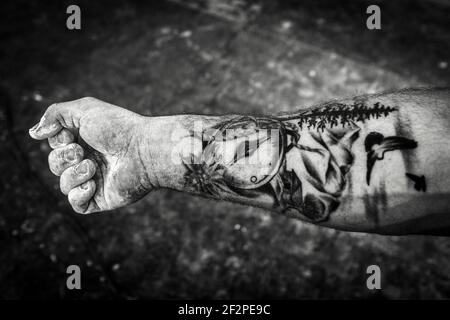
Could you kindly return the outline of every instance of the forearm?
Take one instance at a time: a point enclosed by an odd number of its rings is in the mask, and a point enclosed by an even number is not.
[[[344,101],[335,101],[304,111],[292,114],[259,117],[227,116],[216,117],[189,115],[152,118],[147,128],[150,144],[160,146],[148,155],[147,162],[152,164],[152,171],[159,186],[264,208],[314,223],[346,230],[399,234],[404,233],[425,233],[450,225],[449,211],[450,205],[450,151],[448,147],[448,137],[450,133],[450,115],[449,92],[444,90],[409,91],[373,96],[366,96]]]

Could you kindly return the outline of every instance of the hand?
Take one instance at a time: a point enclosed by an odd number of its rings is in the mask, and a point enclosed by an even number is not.
[[[70,203],[75,211],[79,213],[90,213],[118,208],[138,200],[154,188],[155,182],[150,178],[151,174],[147,171],[146,164],[151,167],[151,163],[141,157],[142,153],[147,153],[145,146],[142,128],[147,118],[122,108],[101,101],[93,98],[83,98],[75,101],[54,104],[47,109],[39,124],[30,129],[30,136],[35,139],[43,139],[48,138],[49,145],[54,149],[49,155],[49,168],[55,175],[60,176],[60,187],[62,192],[67,195]]]

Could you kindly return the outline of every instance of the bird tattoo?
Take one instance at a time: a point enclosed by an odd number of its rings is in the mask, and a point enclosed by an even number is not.
[[[385,137],[380,133],[376,132],[372,132],[367,135],[364,143],[367,154],[367,168],[366,179],[367,185],[370,185],[371,172],[377,160],[384,160],[384,154],[391,151],[398,150],[412,149],[417,147],[417,142],[413,140],[402,137],[395,136]]]
[[[417,191],[421,191],[426,192],[427,187],[426,184],[425,176],[424,175],[420,176],[410,173],[405,173],[408,178],[412,180],[415,184],[414,183],[414,187]]]

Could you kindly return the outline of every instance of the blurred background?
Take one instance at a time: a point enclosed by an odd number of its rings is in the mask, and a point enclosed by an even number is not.
[[[244,206],[198,198],[171,191],[157,191],[132,206],[111,212],[82,216],[74,213],[59,190],[59,180],[49,172],[47,164],[48,146],[46,142],[31,141],[27,129],[35,124],[49,104],[91,95],[149,116],[185,113],[219,114],[228,113],[272,113],[295,110],[328,99],[416,86],[450,86],[450,0],[374,1],[355,0],[275,1],[220,0],[156,1],[1,1],[0,46],[0,298],[57,298],[78,299],[101,298],[273,298],[277,299],[348,298],[420,298],[435,299],[450,298],[450,240],[446,238],[418,236],[392,237],[341,232],[309,225]],[[366,267],[372,264],[380,265],[382,273],[382,290],[373,293],[366,288]],[[66,290],[66,267],[72,264],[80,265],[82,274],[82,290]],[[80,5],[82,30],[70,31],[66,28],[66,7],[71,4]],[[366,7],[377,3],[381,8],[381,30],[370,31],[366,27]]]

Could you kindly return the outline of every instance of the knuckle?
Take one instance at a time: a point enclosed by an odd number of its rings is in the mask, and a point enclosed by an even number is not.
[[[58,151],[54,150],[49,153],[48,160],[49,168],[52,173],[56,175],[59,175],[59,170],[56,169],[60,166],[59,165],[57,159],[57,152]]]
[[[65,129],[62,130],[56,135],[49,138],[48,139],[49,144],[51,148],[55,149],[58,148],[63,147],[71,143],[74,139],[73,134],[69,131]]]
[[[70,131],[66,129],[62,129],[57,135],[56,137],[56,141],[60,143],[65,143],[67,144],[73,141],[74,140],[74,136]]]
[[[81,207],[77,206],[72,206],[73,210],[77,213],[80,214],[84,214],[85,212]]]
[[[78,206],[83,202],[82,195],[82,194],[78,188],[74,188],[68,193],[68,197],[69,203],[73,206]]]
[[[48,137],[48,142],[51,148],[56,148],[58,146],[58,142],[56,138],[57,137],[50,137],[49,139]]]
[[[60,176],[62,173],[62,168],[64,164],[64,161],[61,160],[59,152],[56,150],[54,150],[49,154],[48,159],[48,163],[50,171],[55,175]]]
[[[74,143],[70,143],[64,148],[62,148],[61,152],[61,156],[63,160],[70,163],[77,162],[81,161],[84,155],[84,151],[82,147],[78,144]]]
[[[71,165],[78,163],[82,160],[84,155],[84,151],[82,147],[76,143],[72,143],[57,149],[53,150],[49,153],[48,159],[49,167],[52,173],[58,176],[62,174],[65,169]]]
[[[68,200],[74,211],[78,213],[83,214],[87,213],[87,209],[90,199],[93,195],[95,189],[95,185],[94,181],[90,180],[69,191],[68,196]]]
[[[62,176],[61,174],[60,183],[60,189],[63,194],[68,195],[71,189],[70,186],[70,177],[69,179],[68,175],[64,175],[64,172]]]
[[[47,108],[46,112],[47,114],[52,112],[58,109],[59,108],[59,104],[58,103],[54,103],[52,104]]]
[[[68,194],[68,200],[69,202],[73,207],[77,205],[78,200],[77,197],[78,199],[77,195],[78,197],[76,190],[71,190]]]
[[[97,99],[93,97],[87,96],[88,97],[84,97],[78,100],[80,101],[80,102],[85,104],[89,104],[93,103],[97,101]]]
[[[69,168],[62,173],[60,179],[60,189],[63,194],[68,195],[73,186],[76,182],[75,181],[76,177],[73,173],[73,168]]]
[[[61,103],[54,103],[50,105],[45,112],[43,118],[50,118],[53,116],[54,116],[58,115],[58,111],[61,110]]]
[[[70,147],[79,152],[83,152],[83,148],[78,144],[76,143],[73,143],[69,144]]]
[[[61,174],[60,183],[60,187],[61,191],[65,194],[69,194],[72,188],[76,187],[81,183],[90,178],[94,175],[95,171],[95,167],[93,161],[89,159],[85,159],[79,163],[71,167],[70,167]],[[84,185],[84,183],[76,189],[77,191],[82,192],[89,189],[90,185],[86,184],[83,188],[81,188]],[[78,190],[80,187],[82,190]]]
[[[84,159],[78,164],[74,166],[74,174],[78,176],[84,176],[93,174],[95,171],[95,167],[93,161],[89,159]]]
[[[80,203],[78,199],[70,194],[69,193],[68,199],[70,204],[72,208],[75,212],[80,214],[84,213],[83,207]]]
[[[78,205],[70,203],[72,208],[75,212],[80,214],[83,213],[81,209]]]

